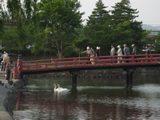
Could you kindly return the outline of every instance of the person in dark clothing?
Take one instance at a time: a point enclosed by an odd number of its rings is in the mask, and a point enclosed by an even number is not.
[[[150,45],[146,45],[146,54],[151,54],[151,50],[149,46]]]
[[[149,54],[147,55],[151,54],[151,50],[149,45],[146,45],[146,54]],[[150,56],[145,56],[149,59]],[[147,61],[150,62],[150,60]]]
[[[131,45],[132,49],[132,55],[136,55],[137,54],[137,50],[134,44]],[[136,59],[134,62],[138,62]],[[135,59],[138,57],[134,56]]]
[[[132,49],[132,55],[136,55],[137,51],[135,45],[133,44],[131,45]]]
[[[126,44],[122,45],[125,47],[123,49],[124,55],[130,55],[130,50],[127,46]],[[125,59],[129,59],[129,57],[125,57]],[[126,62],[128,63],[130,61],[127,60]]]
[[[100,47],[97,46],[96,49],[96,55],[97,57],[100,56]]]

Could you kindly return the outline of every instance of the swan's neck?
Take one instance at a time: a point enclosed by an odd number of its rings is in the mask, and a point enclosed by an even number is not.
[[[57,88],[60,88],[60,85],[58,83]]]
[[[56,85],[54,83],[54,89],[57,89]]]

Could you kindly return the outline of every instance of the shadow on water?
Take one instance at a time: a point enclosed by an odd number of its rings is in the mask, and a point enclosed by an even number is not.
[[[134,76],[134,87],[131,89],[124,89],[125,80],[115,79],[101,80],[103,79],[79,79],[77,87],[71,87],[71,80],[66,78],[58,79],[50,79],[44,78],[34,79],[30,79],[28,85],[24,87],[21,91],[14,113],[14,119],[43,120],[156,120],[160,119],[160,86],[157,79],[153,79],[153,75],[151,78],[142,76]],[[70,91],[65,93],[61,92],[53,92],[53,84],[60,84],[64,88],[70,89],[68,90]]]

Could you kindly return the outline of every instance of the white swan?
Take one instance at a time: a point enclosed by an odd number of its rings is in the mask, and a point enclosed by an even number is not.
[[[58,92],[62,92],[67,91],[65,92],[70,91],[66,88],[63,88],[59,86],[61,85],[57,84],[58,85],[54,84],[54,91]]]
[[[57,90],[57,85],[55,84],[53,84],[54,88],[54,92],[58,91]]]

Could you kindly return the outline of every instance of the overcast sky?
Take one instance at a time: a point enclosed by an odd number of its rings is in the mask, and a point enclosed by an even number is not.
[[[144,25],[145,24],[153,25],[155,26],[160,25],[160,0],[130,0],[131,6],[131,8],[136,9],[138,10],[136,11],[139,11],[138,15],[140,16],[135,20],[142,21]],[[85,13],[82,18],[83,19],[88,19],[88,16],[90,16],[92,12],[95,7],[95,5],[98,0],[79,0],[82,6],[80,9],[81,12],[85,12]],[[114,4],[121,1],[122,0],[102,0],[105,6],[108,6],[107,10],[111,10],[112,9],[111,5],[112,6],[116,5]]]

